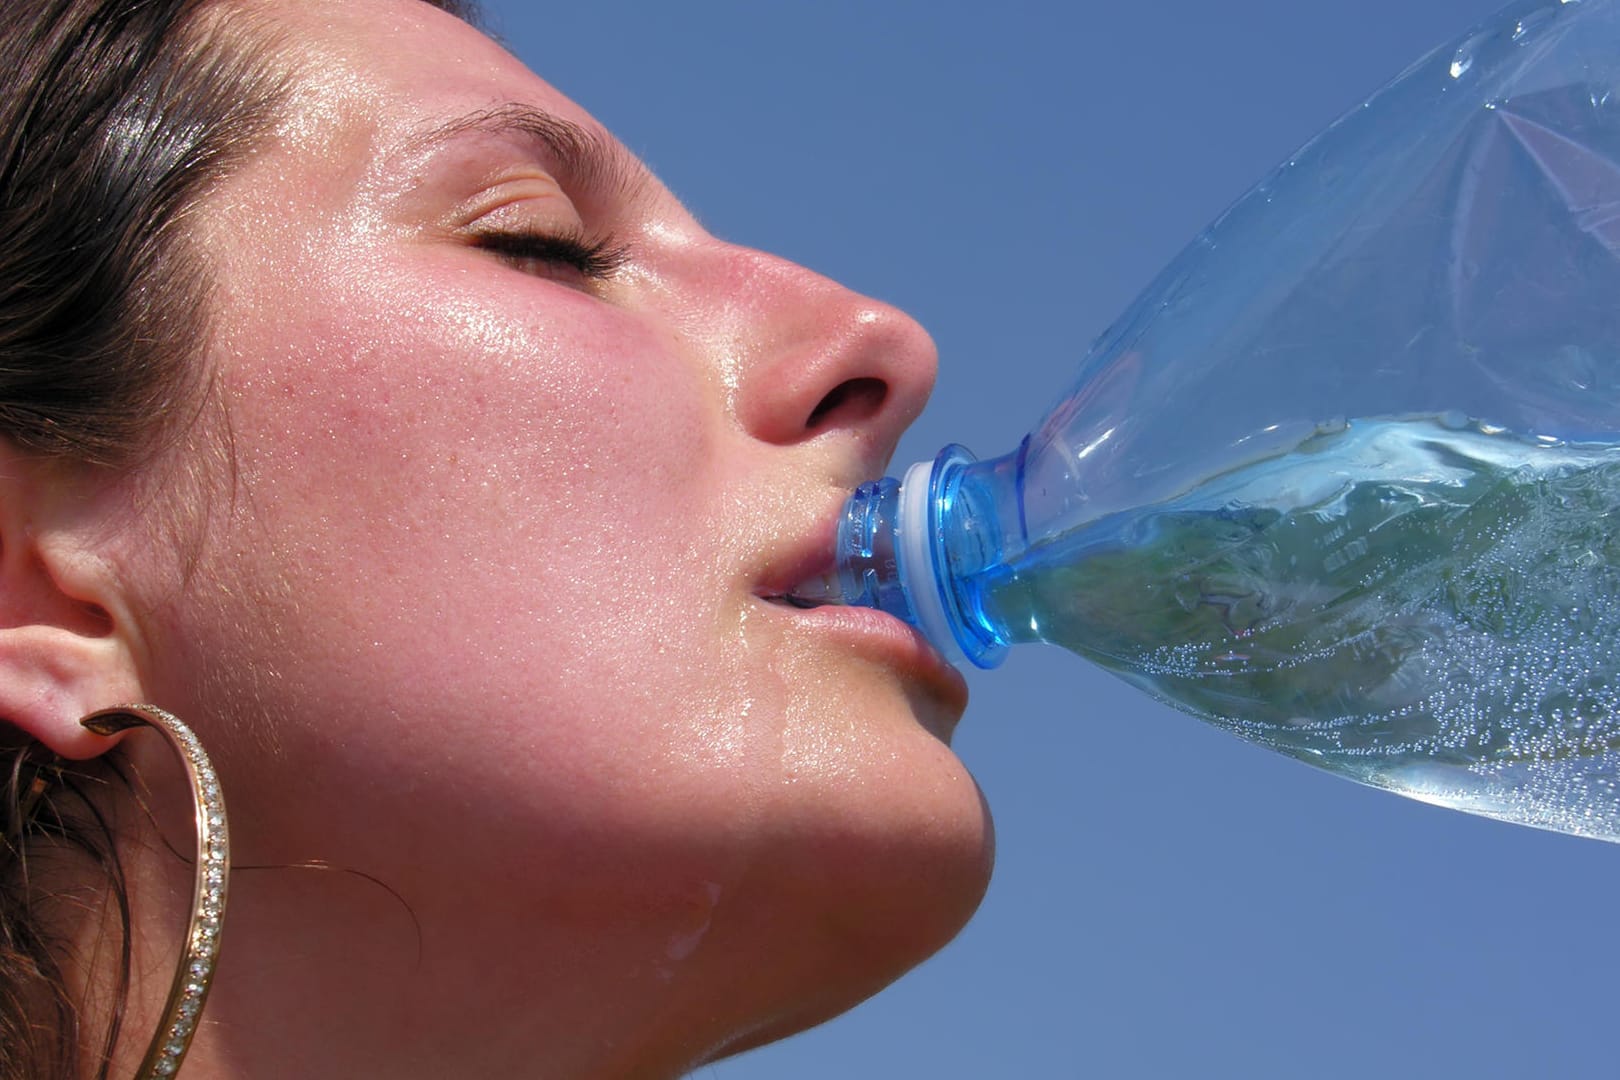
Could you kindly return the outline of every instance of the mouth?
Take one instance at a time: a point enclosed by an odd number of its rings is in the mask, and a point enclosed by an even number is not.
[[[836,519],[829,519],[757,580],[754,593],[758,600],[790,617],[822,641],[838,644],[931,686],[935,695],[952,705],[957,716],[966,705],[967,688],[963,677],[913,625],[877,608],[847,603],[835,561]]]
[[[802,597],[790,594],[781,596],[767,596],[762,598],[766,603],[778,605],[800,610],[809,610],[823,606],[829,602],[807,597]]]
[[[841,605],[846,602],[837,572],[829,568],[814,574],[784,592],[762,595],[761,599],[769,603],[800,610],[808,610],[831,605]]]
[[[790,549],[772,562],[756,581],[755,595],[767,603],[797,610],[807,610],[844,602],[835,561],[836,518],[827,517],[797,540]]]

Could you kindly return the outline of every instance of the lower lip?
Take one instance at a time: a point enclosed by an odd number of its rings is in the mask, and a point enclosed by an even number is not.
[[[962,674],[945,660],[920,631],[902,620],[874,608],[828,605],[811,608],[796,608],[788,605],[766,602],[766,606],[777,609],[825,638],[846,642],[862,654],[887,664],[907,676],[918,678],[934,686],[943,699],[959,712],[967,705],[968,687]]]

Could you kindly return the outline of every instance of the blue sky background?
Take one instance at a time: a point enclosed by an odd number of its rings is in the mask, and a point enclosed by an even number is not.
[[[980,915],[955,944],[876,1000],[815,1032],[700,1072],[698,1080],[789,1080],[830,1077],[1488,1077],[1616,1075],[1620,963],[1620,848],[1488,822],[1364,789],[1208,730],[1056,649],[1026,648],[998,671],[971,676],[974,698],[956,745],[991,801],[1000,835],[997,876]],[[943,360],[937,397],[900,450],[901,465],[957,440],[988,456],[1010,449],[1065,383],[1086,346],[1194,233],[1301,142],[1418,56],[1496,10],[1495,0],[1160,0],[1154,3],[732,2],[536,4],[531,0],[487,0],[494,25],[525,60],[614,129],[720,235],[785,255],[913,312],[936,336]]]

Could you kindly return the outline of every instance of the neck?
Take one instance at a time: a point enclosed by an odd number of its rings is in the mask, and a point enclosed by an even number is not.
[[[485,941],[464,932],[465,913],[414,906],[379,882],[359,873],[305,866],[253,866],[234,869],[217,976],[181,1075],[216,1078],[286,1076],[324,1080],[386,1074],[392,1080],[452,1076],[670,1079],[684,1074],[715,1040],[693,1039],[714,1017],[683,1014],[684,973],[666,962],[669,947],[664,940],[630,943],[631,934],[602,935],[585,927],[540,926],[517,910],[492,919],[487,901],[475,907],[492,928]],[[172,849],[185,850],[187,827],[173,828],[174,808],[158,807],[155,814],[174,849],[161,839],[153,822],[127,830],[118,847],[125,864],[131,918],[132,976],[111,1075],[133,1075],[158,1024],[186,929],[193,872]],[[81,921],[76,954],[86,961],[76,974],[98,1038],[116,995],[117,905],[103,899],[92,918]],[[503,965],[502,937],[511,926],[525,926],[527,955],[542,938],[549,970],[518,973]],[[455,941],[433,930],[447,924],[460,930]],[[607,939],[613,948],[592,947],[588,942]]]

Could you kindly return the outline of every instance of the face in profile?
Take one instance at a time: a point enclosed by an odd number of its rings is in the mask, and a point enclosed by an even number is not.
[[[273,137],[208,198],[191,225],[214,280],[210,372],[223,420],[208,424],[228,476],[196,520],[196,554],[181,581],[146,570],[149,694],[183,712],[212,717],[244,861],[322,860],[376,877],[407,902],[421,930],[420,967],[385,962],[404,935],[396,909],[333,884],[239,888],[240,915],[314,951],[324,938],[286,913],[302,903],[329,915],[378,911],[348,943],[407,1016],[455,1016],[463,1039],[488,1051],[485,1076],[566,1022],[576,1038],[609,1013],[634,1016],[640,1040],[686,1062],[811,1024],[868,994],[949,939],[979,900],[988,870],[988,824],[976,788],[947,745],[966,698],[962,682],[912,632],[879,613],[797,609],[780,599],[827,566],[835,514],[854,485],[877,475],[929,391],[936,363],[929,338],[906,317],[795,266],[715,239],[594,120],[469,26],[414,0],[299,1],[259,15],[295,74],[291,107]],[[544,1019],[513,1035],[514,1002]]]

